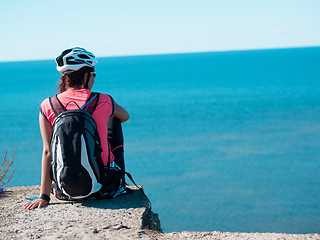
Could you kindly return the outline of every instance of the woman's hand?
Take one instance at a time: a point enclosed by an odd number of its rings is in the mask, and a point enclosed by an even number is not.
[[[36,199],[25,204],[24,203],[24,208],[30,210],[34,209],[35,208],[41,208],[49,204],[49,202],[43,199],[37,198],[39,199]]]

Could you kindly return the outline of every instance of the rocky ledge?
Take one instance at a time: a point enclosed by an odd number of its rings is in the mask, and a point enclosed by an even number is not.
[[[22,205],[28,201],[26,198],[39,195],[39,186],[30,186],[28,187],[18,187],[8,188],[7,192],[0,194],[0,239],[88,239],[92,240],[97,239],[309,239],[320,239],[320,234],[291,234],[269,233],[246,233],[210,232],[198,232],[162,233],[159,220],[158,215],[147,209],[148,204],[138,189],[132,188],[134,193],[113,199],[74,201],[60,201],[51,196],[51,203],[44,208],[32,210],[25,210]]]

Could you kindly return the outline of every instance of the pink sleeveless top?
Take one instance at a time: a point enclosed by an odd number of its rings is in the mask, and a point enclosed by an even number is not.
[[[107,129],[108,120],[113,114],[114,109],[112,97],[106,94],[102,94],[100,93],[98,105],[92,115],[96,122],[99,135],[101,139],[102,151],[102,158],[104,165],[107,165],[110,152],[110,163],[114,162],[114,157],[111,151],[110,146],[107,139],[108,133],[108,127]],[[71,101],[75,102],[81,107],[85,104],[91,93],[91,91],[87,89],[79,89],[81,90],[68,91],[58,94],[58,98],[67,110],[71,110],[78,109],[78,106]],[[41,104],[39,108],[41,114],[49,121],[52,127],[56,117],[51,107],[49,102],[49,98],[46,98]]]

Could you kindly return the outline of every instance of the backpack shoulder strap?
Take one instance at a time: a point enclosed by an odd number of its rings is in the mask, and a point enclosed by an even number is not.
[[[50,97],[49,100],[50,105],[56,117],[61,113],[65,111],[66,111],[66,109],[60,101],[57,96],[56,94],[54,97]]]
[[[91,115],[94,112],[99,102],[99,98],[100,94],[98,93],[92,92],[87,101],[81,108],[87,110]]]

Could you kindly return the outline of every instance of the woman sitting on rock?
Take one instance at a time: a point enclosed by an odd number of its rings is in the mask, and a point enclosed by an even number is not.
[[[60,94],[44,100],[39,107],[40,112],[39,117],[40,128],[43,144],[40,197],[23,205],[25,209],[41,208],[49,204],[51,188],[58,199],[76,199],[94,196],[107,197],[114,197],[118,195],[127,193],[124,177],[123,140],[121,124],[129,119],[129,113],[114,101],[110,95],[91,92],[96,76],[95,68],[97,61],[94,55],[82,48],[77,47],[63,51],[56,59],[57,69],[62,75],[59,86]],[[120,174],[119,183],[115,183],[116,189],[110,190],[110,178],[107,182],[105,176],[104,165],[107,170],[118,169]],[[108,182],[109,186],[104,185]]]

